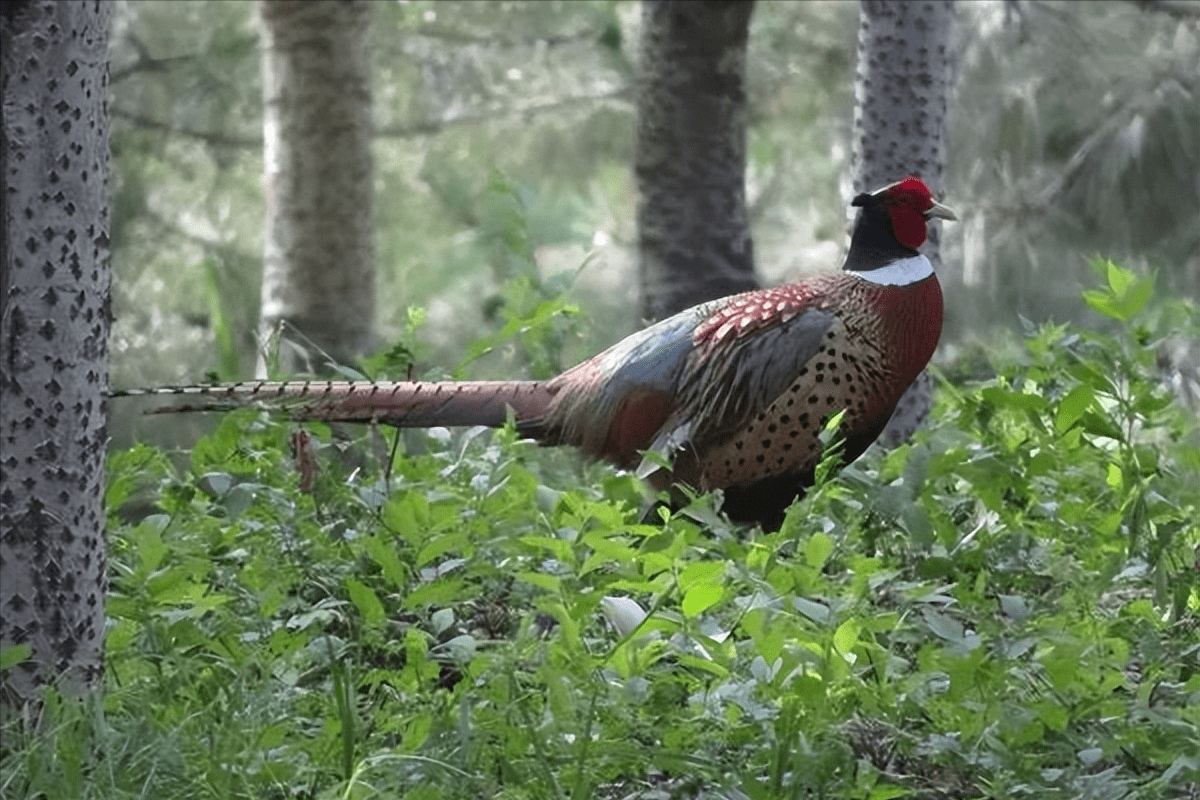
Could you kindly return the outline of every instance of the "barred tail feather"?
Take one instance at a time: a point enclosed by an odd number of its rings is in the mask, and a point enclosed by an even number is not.
[[[531,381],[419,382],[258,381],[224,385],[171,387],[113,392],[111,396],[173,396],[183,402],[150,410],[146,413],[165,413],[227,410],[233,407],[255,405],[277,410],[291,419],[337,422],[375,422],[399,427],[466,426],[479,425],[499,427],[505,424],[510,406],[522,431],[536,438],[542,432],[541,422],[554,395],[544,382]]]

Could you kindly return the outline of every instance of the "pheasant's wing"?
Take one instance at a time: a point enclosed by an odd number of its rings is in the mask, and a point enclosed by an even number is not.
[[[693,337],[697,327],[728,302],[728,298],[695,306],[631,335],[599,354],[565,372],[551,382],[550,389],[557,397],[545,419],[535,421],[551,433],[551,439],[580,446],[586,453],[622,465],[636,463],[638,451],[646,448],[676,407],[676,396],[681,376],[695,351]]]
[[[660,429],[650,448],[666,456],[689,444],[701,450],[707,442],[719,441],[751,422],[796,380],[840,322],[836,312],[818,306],[818,297],[802,297],[776,314],[755,316],[731,305],[696,330],[695,350],[679,376],[674,412]],[[644,478],[655,470],[652,465],[645,461],[637,473]]]

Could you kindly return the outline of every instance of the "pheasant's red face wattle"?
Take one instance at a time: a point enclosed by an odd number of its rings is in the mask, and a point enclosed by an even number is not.
[[[927,228],[928,214],[936,205],[930,192],[923,182],[915,177],[909,177],[884,190],[882,196],[889,215],[896,238],[903,246],[915,250],[925,243],[927,236]]]

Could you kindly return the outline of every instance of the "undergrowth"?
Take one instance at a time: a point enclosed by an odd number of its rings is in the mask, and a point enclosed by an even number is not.
[[[4,798],[683,798],[1195,798],[1200,780],[1200,449],[1194,413],[1173,400],[1155,360],[1155,344],[1167,333],[1200,333],[1198,309],[1184,302],[1149,304],[1149,282],[1115,265],[1102,263],[1106,283],[1086,299],[1113,322],[1111,335],[1054,325],[1030,330],[1019,355],[993,363],[988,379],[942,387],[932,427],[895,451],[869,454],[796,503],[778,534],[737,529],[720,518],[711,497],[643,522],[644,491],[633,477],[520,443],[513,431],[401,434],[390,430],[307,428],[319,445],[315,486],[302,492],[288,447],[293,428],[252,409],[227,415],[215,434],[197,442],[181,470],[162,452],[143,445],[112,455],[109,492],[111,581],[106,690],[81,703],[49,691],[37,715],[4,723]]]

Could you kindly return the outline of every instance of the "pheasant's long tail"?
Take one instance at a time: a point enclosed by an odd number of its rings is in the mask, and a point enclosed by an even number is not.
[[[164,387],[113,392],[111,396],[171,396],[180,401],[146,413],[165,413],[227,410],[241,406],[256,405],[276,411],[293,420],[316,420],[332,422],[375,422],[399,427],[466,426],[481,425],[495,427],[504,426],[511,406],[518,424],[526,434],[537,438],[542,430],[540,424],[554,395],[544,382],[520,381],[432,382],[260,381],[231,384]]]

